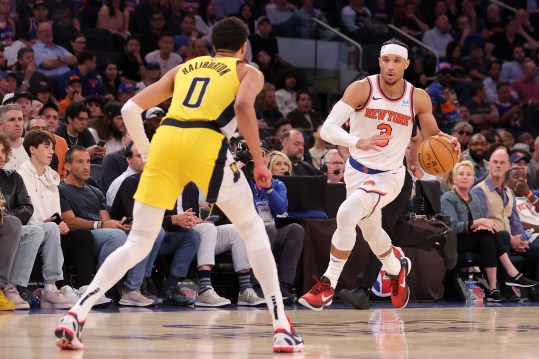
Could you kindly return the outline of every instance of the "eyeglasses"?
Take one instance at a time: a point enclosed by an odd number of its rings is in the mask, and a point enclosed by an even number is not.
[[[468,131],[460,130],[462,131],[457,132],[461,135],[465,135],[470,136],[472,133]]]
[[[344,162],[336,161],[334,162],[326,162],[326,164],[330,164],[336,166],[344,166]]]
[[[39,129],[47,131],[48,130],[47,126],[34,126],[28,129],[31,131],[34,130],[39,130]]]

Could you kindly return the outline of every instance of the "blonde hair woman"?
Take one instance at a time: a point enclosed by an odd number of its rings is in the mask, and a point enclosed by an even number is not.
[[[488,218],[484,218],[481,201],[478,197],[470,192],[474,182],[474,164],[467,160],[457,163],[453,170],[453,176],[454,188],[441,196],[441,208],[442,214],[451,216],[451,228],[457,235],[457,253],[472,252],[481,252],[489,288],[486,298],[487,301],[498,302],[505,300],[497,288],[496,278],[498,258],[510,278],[505,283],[510,286],[527,287],[535,286],[537,282],[527,279],[514,267],[509,258],[495,222]]]
[[[292,168],[292,164],[288,156],[284,153],[280,151],[273,151],[270,155],[270,160],[268,164],[268,168],[274,176],[290,175]]]

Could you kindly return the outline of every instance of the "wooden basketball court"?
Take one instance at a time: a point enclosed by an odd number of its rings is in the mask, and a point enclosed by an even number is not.
[[[61,351],[54,346],[53,330],[65,311],[51,310],[20,311],[0,314],[1,358],[202,358],[206,359],[289,358],[429,358],[538,358],[539,306],[528,304],[465,306],[462,302],[431,305],[411,304],[407,309],[396,311],[387,303],[375,303],[370,310],[352,310],[342,304],[337,304],[319,313],[298,307],[289,308],[288,312],[306,344],[306,352],[299,354],[273,354],[271,329],[267,311],[262,308],[236,309],[235,305],[227,309],[176,309],[172,308],[148,309],[113,307],[104,311],[93,311],[84,328],[83,339],[86,347],[84,351]]]

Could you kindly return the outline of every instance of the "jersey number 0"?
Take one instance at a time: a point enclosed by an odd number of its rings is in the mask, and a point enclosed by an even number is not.
[[[192,81],[185,98],[181,104],[185,106],[191,108],[196,108],[200,107],[208,85],[210,81],[210,78],[205,78],[195,77]]]

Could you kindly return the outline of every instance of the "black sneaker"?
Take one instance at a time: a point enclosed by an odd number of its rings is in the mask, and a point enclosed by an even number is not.
[[[280,282],[280,289],[282,294],[283,300],[283,304],[286,305],[292,305],[296,303],[298,299],[296,295],[287,287],[289,287],[287,283]]]
[[[536,286],[538,283],[525,277],[524,277],[522,273],[518,273],[515,277],[511,278],[504,283],[508,286],[520,287],[527,288]]]
[[[196,298],[196,292],[191,289],[187,288],[168,287],[163,294],[163,300],[164,304],[178,306],[190,306],[195,304]]]
[[[31,308],[35,308],[40,306],[41,299],[38,297],[31,291],[26,287],[24,287],[17,285],[17,289],[21,298],[27,302],[28,302]]]
[[[487,293],[486,298],[487,301],[490,302],[500,302],[505,301],[505,298],[503,297],[498,289],[495,289]]]
[[[368,291],[362,288],[356,288],[352,290],[343,289],[339,292],[338,296],[342,301],[356,309],[369,309],[369,295]]]

